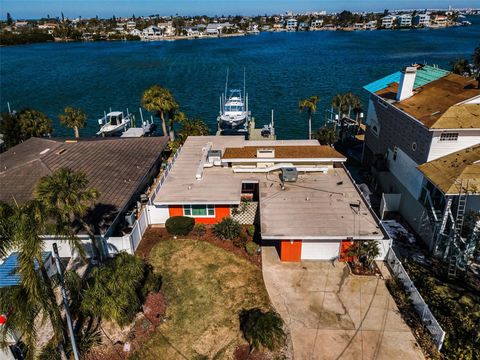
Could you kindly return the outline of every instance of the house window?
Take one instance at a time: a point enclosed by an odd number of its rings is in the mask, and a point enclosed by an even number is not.
[[[256,184],[254,183],[242,183],[242,193],[249,193],[254,192]]]
[[[444,141],[457,141],[458,139],[458,133],[454,133],[446,132],[440,135],[440,137],[439,141],[443,142]]]
[[[185,205],[183,206],[184,214],[185,216],[198,217],[214,217],[215,215],[215,209],[214,205]]]

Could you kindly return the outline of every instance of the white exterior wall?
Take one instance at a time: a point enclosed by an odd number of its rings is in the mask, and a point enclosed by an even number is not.
[[[441,157],[472,146],[476,145],[480,143],[480,128],[475,130],[454,130],[434,131],[432,138],[431,145],[427,161],[431,161]],[[450,133],[458,133],[458,141],[440,141],[440,136],[443,132]]]
[[[388,150],[388,167],[390,171],[398,180],[410,193],[416,200],[420,195],[421,190],[423,181],[423,175],[417,168],[418,164],[414,161],[404,152],[399,148],[397,148],[397,153],[396,160],[393,159],[393,151]]]

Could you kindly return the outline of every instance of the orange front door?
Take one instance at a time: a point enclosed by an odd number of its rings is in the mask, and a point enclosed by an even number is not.
[[[342,240],[341,246],[340,257],[340,261],[349,262],[353,261],[353,258],[351,257],[346,257],[346,254],[351,246],[353,245],[353,241],[349,240]]]

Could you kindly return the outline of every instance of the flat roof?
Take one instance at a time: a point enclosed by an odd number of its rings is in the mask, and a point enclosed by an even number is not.
[[[264,239],[341,239],[349,237],[371,239],[381,239],[385,238],[378,224],[343,167],[329,169],[327,173],[317,172],[299,173],[297,182],[285,182],[285,190],[281,190],[279,172],[261,173],[234,173],[232,168],[217,166],[204,169],[202,180],[196,180],[196,173],[202,157],[203,149],[208,143],[212,143],[212,149],[224,151],[230,147],[241,148],[245,144],[264,147],[300,146],[321,148],[317,141],[304,140],[251,142],[236,136],[205,136],[201,137],[188,137],[180,153],[155,199],[154,204],[161,205],[203,204],[240,204],[242,181],[259,183],[261,232]]]
[[[474,98],[480,96],[480,89],[477,89],[477,82],[472,78],[466,78],[462,76],[451,73],[447,75],[443,76],[436,80],[427,83],[423,86],[414,89],[414,94],[410,97],[400,102],[396,101],[396,96],[399,84],[396,82],[392,82],[386,87],[375,92],[375,94],[386,100],[390,101],[392,105],[405,112],[421,122],[428,128],[447,129],[479,128],[480,126],[478,119],[478,110],[471,112],[466,111],[462,117],[453,117],[448,114],[448,110],[453,107],[466,105],[461,103]],[[468,104],[472,109],[478,109],[480,104]]]
[[[89,181],[89,186],[98,190],[100,195],[96,202],[97,205],[112,207],[111,214],[121,210],[128,202],[153,166],[159,162],[162,153],[168,141],[168,137],[148,137],[146,138],[108,138],[81,140],[77,142],[67,142],[57,139],[31,138],[1,154],[0,155],[0,200],[11,204],[15,201],[21,203],[32,199],[36,184],[41,177],[48,175],[61,168],[69,168],[75,171],[81,171],[85,173]]]
[[[462,186],[464,192],[466,188],[470,192],[480,194],[480,144],[475,146],[453,153],[420,165],[418,168],[430,181],[446,195],[458,195]]]
[[[300,159],[304,158],[309,159],[337,159],[344,162],[347,159],[333,148],[329,146],[316,144],[317,146],[271,146],[256,146],[230,147],[226,148],[222,158],[227,159],[257,158],[257,150],[269,150],[271,149],[275,151],[274,158],[277,159]]]

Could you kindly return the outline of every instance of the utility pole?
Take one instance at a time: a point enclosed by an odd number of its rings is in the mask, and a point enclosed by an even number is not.
[[[67,324],[71,342],[73,355],[75,360],[79,360],[78,351],[74,334],[73,328],[69,306],[68,298],[65,287],[63,273],[60,264],[60,260],[59,258],[57,244],[53,242],[53,254],[58,274],[60,282],[60,286],[66,315]]]

